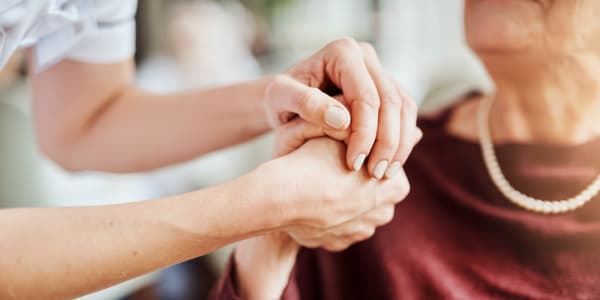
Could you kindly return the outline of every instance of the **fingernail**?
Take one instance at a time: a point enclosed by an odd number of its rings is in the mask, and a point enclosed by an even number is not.
[[[348,114],[346,110],[336,106],[330,106],[326,111],[325,116],[325,120],[326,124],[332,127],[332,128],[341,129],[345,127],[349,122],[349,118]]]
[[[373,173],[376,179],[381,180],[388,166],[388,162],[387,160],[383,160],[379,162],[378,162],[375,167]]]
[[[357,171],[361,169],[364,162],[366,158],[366,155],[364,154],[359,154],[355,160],[353,166],[354,171]]]
[[[401,167],[401,163],[399,161],[395,161],[397,162],[392,163],[384,175],[388,178],[392,178],[397,174]]]

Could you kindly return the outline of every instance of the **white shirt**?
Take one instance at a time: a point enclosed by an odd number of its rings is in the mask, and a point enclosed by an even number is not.
[[[131,57],[135,51],[135,22],[134,18],[137,7],[137,0],[0,0],[0,69],[4,66],[9,58],[16,49],[33,47],[35,60],[35,69],[39,71],[63,59],[70,59],[92,63],[108,63],[120,61]]]

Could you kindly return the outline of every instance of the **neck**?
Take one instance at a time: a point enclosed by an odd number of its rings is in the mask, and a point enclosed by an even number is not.
[[[481,57],[496,85],[493,108],[490,113],[490,124],[494,142],[536,142],[558,144],[579,144],[600,136],[600,123],[597,119],[600,115],[600,58],[596,55],[529,55],[521,54],[513,55],[492,54]]]

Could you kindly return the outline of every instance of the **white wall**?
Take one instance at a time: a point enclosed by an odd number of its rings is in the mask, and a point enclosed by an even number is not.
[[[422,111],[430,111],[440,109],[467,91],[475,89],[486,91],[491,90],[491,85],[483,68],[465,43],[463,24],[463,0],[418,0],[381,0],[382,6],[380,17],[381,23],[378,42],[381,57],[387,67],[405,86],[416,101],[420,102]]]

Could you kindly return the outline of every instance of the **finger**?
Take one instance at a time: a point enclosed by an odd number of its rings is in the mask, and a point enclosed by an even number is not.
[[[364,221],[369,223],[375,226],[380,226],[384,225],[388,223],[393,219],[395,212],[395,205],[386,205],[377,208],[364,215]]]
[[[376,229],[374,225],[369,223],[362,220],[361,224],[357,225],[355,230],[351,232],[347,235],[343,237],[342,236],[342,240],[352,244],[358,242],[365,240],[373,236],[375,232]]]
[[[274,156],[277,157],[285,155],[294,151],[304,144],[307,140],[323,136],[327,136],[340,141],[344,141],[349,134],[349,130],[335,130],[325,129],[319,126],[307,122],[301,119],[296,119],[284,124],[277,129],[274,150]]]
[[[365,64],[362,51],[356,42],[351,39],[341,39],[327,46],[324,50],[326,69],[327,75],[335,85],[341,89],[344,96],[351,108],[352,121],[350,125],[351,129],[351,133],[348,142],[347,159],[346,157],[347,164],[350,168],[356,171],[362,168],[362,166],[370,152],[376,137],[379,109],[379,96],[375,85],[371,77]]]
[[[317,248],[321,246],[320,242],[316,240],[312,240],[308,239],[307,240],[299,241],[298,243],[302,246],[308,248]]]
[[[410,191],[410,184],[406,175],[402,167],[397,172],[397,174],[393,177],[388,180],[384,181],[382,189],[378,191],[379,202],[381,206],[390,205],[394,205],[404,200]]]
[[[403,102],[401,112],[401,129],[399,146],[391,164],[385,175],[388,179],[394,177],[406,161],[412,150],[422,136],[422,133],[416,125],[417,115],[417,106],[414,101],[410,98],[398,87],[397,87],[402,95]]]
[[[331,252],[340,252],[345,250],[352,244],[342,240],[334,240],[336,241],[331,241],[325,244],[324,244],[323,248],[328,251]]]
[[[317,88],[307,86],[299,82],[288,76],[282,75],[276,77],[269,85],[266,90],[267,105],[270,111],[271,124],[280,125],[290,120],[293,116],[298,115],[303,119],[313,124],[324,127],[334,129],[344,129],[348,127],[350,123],[350,115],[345,106],[338,101],[324,93]]]
[[[390,165],[398,149],[401,136],[401,122],[400,122],[402,102],[401,96],[395,86],[395,84],[384,69],[379,60],[375,51],[371,45],[362,43],[361,48],[363,49],[366,65],[376,85],[380,99],[381,106],[379,112],[379,120],[375,143],[371,152],[367,166],[370,174],[377,179],[382,179],[385,173]]]

